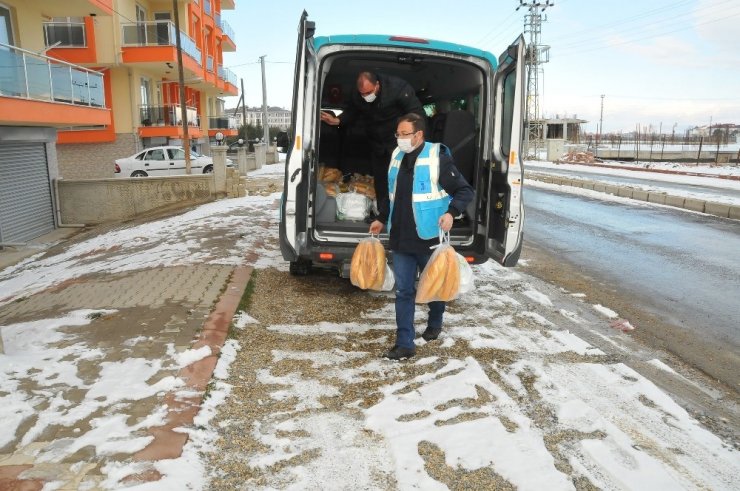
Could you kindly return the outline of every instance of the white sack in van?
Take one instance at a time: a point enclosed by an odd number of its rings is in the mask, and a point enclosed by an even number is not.
[[[368,215],[372,203],[369,198],[361,194],[353,192],[348,193],[340,193],[336,195],[337,213],[337,219],[342,220],[364,220]]]

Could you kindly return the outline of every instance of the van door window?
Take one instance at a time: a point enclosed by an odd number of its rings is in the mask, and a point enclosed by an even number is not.
[[[502,116],[502,144],[501,151],[504,156],[508,156],[510,152],[510,147],[514,106],[515,87],[517,74],[516,72],[511,72],[504,78],[502,100],[503,105]]]

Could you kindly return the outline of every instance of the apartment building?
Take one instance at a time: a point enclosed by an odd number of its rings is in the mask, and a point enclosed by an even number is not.
[[[276,127],[286,131],[290,127],[291,121],[291,111],[278,107],[268,107],[267,113],[268,121],[268,127]],[[255,126],[262,125],[263,117],[263,112],[261,107],[248,107],[246,113],[247,120],[246,124]],[[240,127],[243,123],[243,115],[240,109],[236,114],[237,123]],[[233,114],[234,110],[230,109],[226,112]]]
[[[0,0],[0,168],[0,202],[12,204],[0,208],[0,243],[28,240],[54,228],[53,180],[58,177],[70,179],[113,177],[113,161],[148,146],[182,143],[183,135],[173,2],[168,0]],[[223,66],[223,51],[236,51],[233,29],[221,18],[222,10],[235,9],[235,0],[177,0],[185,84],[187,135],[196,149],[207,150],[209,141],[218,131],[228,136],[237,134],[236,118],[225,115],[223,97],[237,95],[236,75]]]

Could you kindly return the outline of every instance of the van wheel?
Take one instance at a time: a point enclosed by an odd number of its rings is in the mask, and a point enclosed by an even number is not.
[[[290,274],[296,276],[305,276],[311,273],[311,261],[305,261],[298,260],[300,261],[290,262],[289,269]]]

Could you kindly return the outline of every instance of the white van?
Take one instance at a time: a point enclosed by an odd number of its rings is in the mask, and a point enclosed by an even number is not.
[[[314,37],[315,25],[304,11],[300,19],[294,83],[291,147],[286,159],[284,189],[280,212],[280,248],[292,274],[308,274],[312,267],[335,267],[341,276],[347,277],[352,254],[359,240],[368,236],[369,225],[363,221],[337,219],[335,198],[327,195],[317,176],[320,166],[364,169],[369,159],[369,147],[362,128],[356,125],[340,130],[320,122],[320,110],[342,111],[355,87],[358,72],[368,70],[399,77],[411,84],[429,116],[426,140],[443,142],[452,152],[455,164],[475,190],[475,198],[461,218],[456,219],[450,234],[452,246],[472,263],[485,262],[489,257],[505,266],[516,266],[521,250],[524,209],[522,197],[523,170],[521,152],[524,131],[525,75],[524,66],[525,44],[521,36],[496,60],[491,53],[466,46],[426,39],[377,35],[334,35],[327,37]],[[387,244],[388,234],[381,234],[381,241]]]

